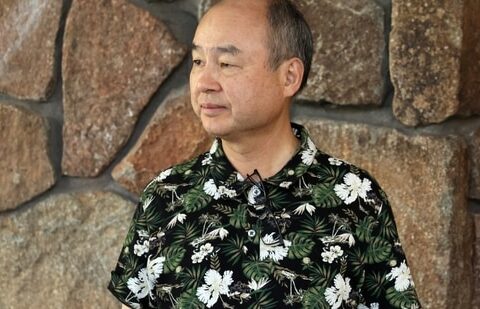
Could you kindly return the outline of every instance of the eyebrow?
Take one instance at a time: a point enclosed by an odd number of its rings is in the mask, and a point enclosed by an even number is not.
[[[240,54],[242,51],[240,49],[233,45],[229,44],[229,45],[222,46],[218,46],[211,48],[216,52],[222,54],[228,54],[235,55],[233,56]],[[192,51],[202,49],[202,47],[193,43],[192,44]]]

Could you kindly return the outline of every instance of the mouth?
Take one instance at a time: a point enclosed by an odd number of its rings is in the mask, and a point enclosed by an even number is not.
[[[225,109],[225,107],[221,105],[210,103],[204,103],[199,105],[201,109],[210,110],[214,110]]]
[[[227,109],[225,106],[217,104],[209,103],[201,103],[200,106],[201,113],[205,116],[210,117],[215,117],[220,115],[224,113]]]

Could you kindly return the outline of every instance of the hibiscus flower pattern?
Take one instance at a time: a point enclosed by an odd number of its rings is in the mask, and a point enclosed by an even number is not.
[[[407,261],[401,245],[388,199],[376,181],[368,173],[345,161],[330,156],[317,149],[307,131],[299,125],[292,124],[293,131],[300,140],[300,148],[288,163],[274,176],[260,180],[263,185],[254,184],[237,172],[225,156],[220,138],[215,141],[209,151],[187,162],[168,168],[152,180],[142,192],[115,269],[112,273],[109,289],[121,302],[132,308],[316,308],[338,309],[421,308]]]

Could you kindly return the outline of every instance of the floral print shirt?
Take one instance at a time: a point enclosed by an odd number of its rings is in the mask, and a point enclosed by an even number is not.
[[[257,173],[245,179],[230,164],[223,151],[220,138],[216,140],[209,151],[190,161],[170,168],[162,172],[146,186],[141,196],[116,267],[112,273],[109,289],[120,301],[132,308],[342,308],[370,309],[387,308],[421,308],[405,256],[400,243],[392,212],[386,196],[375,180],[366,172],[348,163],[332,157],[318,150],[303,126],[292,124],[293,131],[300,140],[300,149],[280,172],[265,180]]]

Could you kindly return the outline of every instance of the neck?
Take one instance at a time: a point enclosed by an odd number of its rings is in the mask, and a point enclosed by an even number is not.
[[[248,174],[252,174],[256,168],[263,179],[274,175],[283,168],[296,152],[300,143],[293,133],[289,122],[286,123],[259,130],[242,139],[236,139],[235,141],[222,139],[222,143],[223,149],[227,157],[236,170],[244,177]]]

